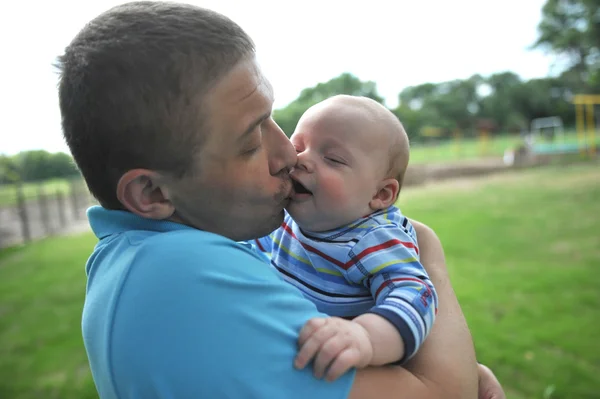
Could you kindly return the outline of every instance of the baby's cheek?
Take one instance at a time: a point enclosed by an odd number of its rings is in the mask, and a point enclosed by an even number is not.
[[[321,180],[322,188],[325,193],[326,193],[327,199],[332,205],[343,206],[349,199],[346,185],[344,184],[344,180],[337,176],[327,176]]]

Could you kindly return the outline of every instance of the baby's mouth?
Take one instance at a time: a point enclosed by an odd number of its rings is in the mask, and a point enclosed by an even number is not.
[[[308,194],[312,195],[312,192],[307,189],[306,188],[303,184],[296,180],[292,178],[293,187],[296,194]]]

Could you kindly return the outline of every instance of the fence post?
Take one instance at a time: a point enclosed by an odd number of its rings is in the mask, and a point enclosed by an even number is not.
[[[52,232],[49,219],[48,199],[41,184],[38,188],[38,201],[40,213],[40,216],[44,230],[46,235],[50,235]]]
[[[29,243],[31,240],[31,233],[30,231],[28,214],[23,190],[22,184],[19,180],[16,184],[16,197],[17,201],[18,213],[21,224],[21,229],[24,243]]]
[[[57,188],[56,195],[57,204],[59,221],[60,227],[64,228],[67,224],[65,209],[64,193],[63,192],[60,188]]]
[[[71,204],[72,208],[73,216],[75,220],[78,220],[80,215],[79,212],[79,201],[78,194],[76,189],[76,185],[74,180],[71,180],[70,183]]]

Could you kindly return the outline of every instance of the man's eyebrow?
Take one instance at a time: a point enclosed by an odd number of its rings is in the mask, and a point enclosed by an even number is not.
[[[243,133],[238,137],[238,141],[242,141],[243,140],[256,129],[256,127],[263,123],[266,120],[271,116],[271,112],[269,112],[264,114],[251,123]]]

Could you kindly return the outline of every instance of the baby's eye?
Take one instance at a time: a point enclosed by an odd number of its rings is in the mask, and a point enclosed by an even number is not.
[[[335,158],[329,157],[325,157],[326,160],[332,163],[337,164],[345,164],[342,160]]]

